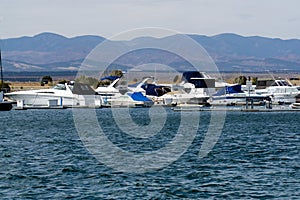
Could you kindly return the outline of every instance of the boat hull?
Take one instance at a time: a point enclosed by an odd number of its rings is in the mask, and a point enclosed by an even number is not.
[[[12,103],[10,102],[0,102],[0,111],[10,111],[12,108]]]
[[[246,96],[248,95],[225,95],[221,96],[216,96],[212,97],[211,101],[211,105],[220,105],[224,106],[233,105],[245,105],[246,103],[246,99],[250,99],[253,100],[253,103],[259,105],[264,104],[264,103],[267,98],[266,96],[254,95]]]
[[[120,95],[112,96],[102,96],[102,100],[101,105],[104,107],[150,107],[154,104],[153,103],[152,101],[137,101],[133,100],[130,96],[126,94],[124,95],[118,94]]]
[[[293,109],[300,109],[300,103],[294,103],[289,106]]]
[[[49,101],[52,100],[57,100],[57,105],[62,106],[74,106],[79,105],[79,101],[76,95],[66,96],[59,96],[43,94],[24,94],[20,93],[22,94],[12,94],[8,95],[9,98],[16,101],[24,101],[22,102],[24,105],[35,106],[45,106],[49,105]]]

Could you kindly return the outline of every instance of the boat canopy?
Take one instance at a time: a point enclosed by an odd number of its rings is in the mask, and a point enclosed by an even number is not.
[[[81,83],[75,83],[73,89],[73,94],[84,95],[95,95],[95,92],[89,85]]]
[[[135,88],[141,83],[139,82],[137,83],[136,83],[128,85],[128,87]]]
[[[163,95],[169,92],[171,92],[171,88],[167,86],[161,86],[153,84],[145,84],[141,87],[146,91],[146,95],[157,96],[158,96],[158,97]]]
[[[101,80],[106,80],[113,81],[121,77],[119,76],[107,76],[100,79]]]
[[[214,88],[215,86],[215,79],[214,79],[204,76],[204,74],[200,72],[196,71],[186,71],[188,72],[183,72],[182,77],[182,81],[189,82],[187,83],[192,83],[195,87],[196,88]]]
[[[152,101],[149,99],[140,92],[134,92],[128,95],[134,100],[137,101],[145,101],[143,102],[148,101]]]
[[[244,93],[241,88],[243,86],[239,85],[236,85],[232,86],[226,86],[220,90],[215,94],[212,96],[221,96],[227,94],[243,93]]]

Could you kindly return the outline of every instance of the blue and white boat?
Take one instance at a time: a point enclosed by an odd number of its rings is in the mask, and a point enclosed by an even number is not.
[[[209,90],[215,88],[215,80],[203,72],[193,71],[187,71],[182,73],[182,80],[180,84],[166,85],[168,84],[162,85],[150,85],[149,88],[145,88],[148,97],[152,99],[155,103],[170,106],[181,105],[185,104],[190,105],[206,105],[207,101],[210,97],[210,93]]]
[[[153,101],[145,96],[140,90],[141,84],[135,87],[124,87],[124,86],[120,84],[121,78],[122,77],[114,77],[114,79],[110,79],[106,77],[105,77],[101,79],[104,80],[108,79],[113,82],[110,85],[106,87],[102,86],[98,87],[95,91],[100,95],[101,95],[102,101],[101,103],[102,107],[149,107],[153,105]]]
[[[254,93],[249,93],[242,90],[242,86],[240,85],[234,85],[230,86],[226,86],[215,93],[212,97],[210,103],[213,105],[227,105],[225,106],[232,105],[238,105],[245,104],[247,98],[252,100],[257,103],[264,103],[265,100],[270,100],[267,95],[263,95]]]
[[[273,102],[277,104],[290,104],[295,102],[295,98],[300,92],[297,87],[298,86],[293,86],[289,81],[280,79],[275,79],[277,80],[270,80],[258,81],[255,92],[262,95],[267,95],[271,97]],[[260,87],[260,82],[264,83],[265,82],[269,82],[272,84],[268,85],[266,83],[265,87]]]

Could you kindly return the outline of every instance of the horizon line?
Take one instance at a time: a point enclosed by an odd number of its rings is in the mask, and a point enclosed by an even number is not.
[[[236,33],[230,32],[224,32],[222,33],[208,35],[197,33],[178,33],[179,35],[196,36],[203,36],[211,38],[216,37],[222,35],[231,35],[240,36],[246,38],[257,37],[269,39],[277,39],[285,41],[294,40],[300,40],[300,38],[286,38],[276,37],[272,37],[257,35],[244,35]],[[31,35],[24,35],[8,37],[4,38],[0,38],[0,40],[17,39],[23,38],[26,37],[33,38],[40,35],[45,34],[51,34],[64,37],[64,38],[69,39],[75,38],[78,37],[91,36],[104,38],[105,40],[109,40],[109,38],[100,35],[94,34],[82,34],[70,36],[65,35],[60,33],[48,31],[43,31],[45,32],[41,32]],[[173,36],[178,34],[174,34],[173,35],[169,35],[169,36]],[[144,36],[147,37],[152,37],[150,36]]]

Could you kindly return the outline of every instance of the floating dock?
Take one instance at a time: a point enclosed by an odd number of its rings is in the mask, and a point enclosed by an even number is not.
[[[60,106],[24,106],[22,107],[15,107],[12,109],[17,110],[21,110],[36,109],[65,109],[68,107]]]
[[[273,107],[272,109],[264,108],[266,107],[260,108],[250,108],[246,109],[245,107],[232,106],[228,107],[217,107],[219,106],[211,107],[199,107],[194,106],[188,107],[189,106],[186,106],[182,107],[175,107],[171,109],[176,112],[182,112],[203,111],[212,112],[217,111],[236,112],[300,112],[300,109],[293,109],[289,107]]]

